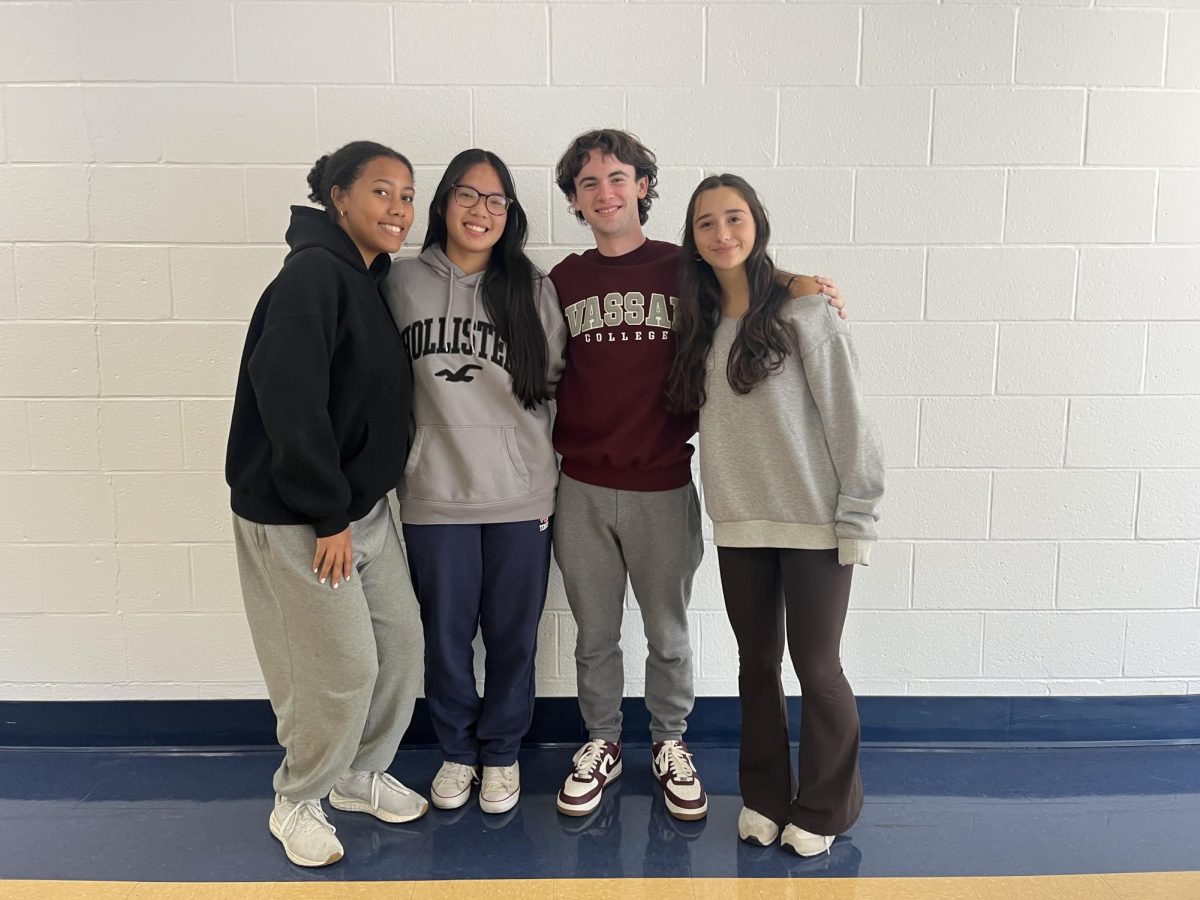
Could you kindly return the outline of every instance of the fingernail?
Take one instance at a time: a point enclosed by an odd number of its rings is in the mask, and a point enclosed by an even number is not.
[[[315,568],[311,571],[313,571],[313,574],[317,574],[319,569]]]
[[[336,590],[338,589],[339,585],[339,584],[335,582],[333,585],[333,589]]]
[[[320,583],[323,584],[324,584],[326,579],[323,577],[321,578],[320,579]]]

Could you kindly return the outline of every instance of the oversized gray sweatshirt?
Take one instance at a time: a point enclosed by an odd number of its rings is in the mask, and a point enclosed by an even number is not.
[[[486,312],[481,289],[482,273],[466,275],[436,245],[423,251],[418,258],[394,262],[384,293],[413,366],[415,436],[398,492],[402,521],[408,524],[471,524],[524,521],[552,515],[558,475],[547,402],[527,411],[512,393],[512,377],[506,367],[506,345],[498,336]],[[551,279],[540,276],[533,292],[547,341],[548,378],[553,386],[562,374],[566,326]]]
[[[881,443],[867,416],[857,381],[857,362],[847,325],[821,295],[786,300],[785,317],[796,330],[798,341],[780,369],[743,395],[732,390],[727,377],[728,357],[741,320],[721,317],[707,362],[706,399],[699,418],[701,477],[706,510],[714,523],[714,541],[718,546],[808,549],[838,549],[839,563],[866,565],[875,539],[878,508],[883,492],[883,463]]]

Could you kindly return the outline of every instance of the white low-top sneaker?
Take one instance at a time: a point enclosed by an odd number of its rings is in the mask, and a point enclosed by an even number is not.
[[[622,771],[621,741],[611,742],[597,739],[588,741],[575,752],[572,759],[572,770],[558,794],[556,803],[558,811],[566,815],[579,817],[588,815],[599,806],[605,786],[619,777]]]
[[[782,831],[781,844],[802,857],[812,857],[828,852],[836,836],[819,835],[809,832],[793,824],[788,824]]]
[[[464,805],[469,799],[472,784],[478,780],[479,776],[476,767],[450,762],[444,762],[435,777],[431,787],[431,800],[433,805],[441,809],[455,809]]]
[[[327,820],[319,800],[294,801],[277,794],[274,808],[269,818],[270,833],[281,842],[288,858],[296,865],[310,867],[322,867],[336,862],[343,857],[343,847],[335,836],[336,829]]]
[[[761,846],[770,846],[778,838],[780,831],[779,827],[772,821],[761,814],[747,807],[743,807],[738,817],[738,829],[740,840]]]
[[[387,823],[406,823],[420,818],[429,810],[427,801],[385,772],[360,772],[352,770],[338,779],[329,795],[330,804],[338,810],[367,813]]]
[[[695,768],[694,760],[685,743],[679,739],[652,743],[652,768],[655,776],[663,790],[666,808],[674,818],[686,821],[703,819],[707,812],[707,796]]]
[[[495,814],[507,812],[517,804],[520,794],[519,763],[515,762],[508,766],[483,766],[482,784],[479,797],[480,807],[483,812]]]

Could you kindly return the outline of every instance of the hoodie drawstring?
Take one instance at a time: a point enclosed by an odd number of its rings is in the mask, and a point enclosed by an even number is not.
[[[475,281],[472,297],[472,307],[470,320],[470,326],[468,330],[468,338],[472,356],[477,355],[474,340],[474,334],[478,305],[478,297],[479,287],[482,281],[482,276]],[[447,326],[452,322],[452,312],[453,292],[456,281],[454,270],[451,266],[447,271],[448,279],[447,305],[444,320]]]
[[[483,279],[482,276],[475,282],[472,298],[471,328],[469,334],[469,339],[473,357],[476,354],[474,342],[474,327],[476,320],[478,305],[478,297],[479,287]]]

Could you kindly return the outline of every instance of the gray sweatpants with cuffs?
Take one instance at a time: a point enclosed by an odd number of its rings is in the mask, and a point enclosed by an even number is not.
[[[363,771],[384,771],[390,765],[410,721],[423,669],[423,640],[417,606],[398,535],[385,497],[365,516],[351,524],[354,569],[351,579],[333,590],[331,578],[321,585],[311,569],[317,541],[312,527],[305,525],[262,525],[234,515],[235,542],[244,601],[253,640],[277,722],[277,735],[286,755],[274,778],[275,791],[295,801],[326,796],[339,776],[351,768]]]
[[[693,484],[669,491],[625,491],[587,484],[562,475],[559,482],[554,521],[554,556],[563,574],[568,602],[577,624],[576,659],[578,696],[583,718],[591,740],[619,741],[621,735],[624,680],[621,627],[627,576],[641,611],[648,648],[645,678],[645,701],[651,716],[652,741],[681,738],[694,702],[692,658],[687,615],[693,577],[703,553],[698,497]]]

